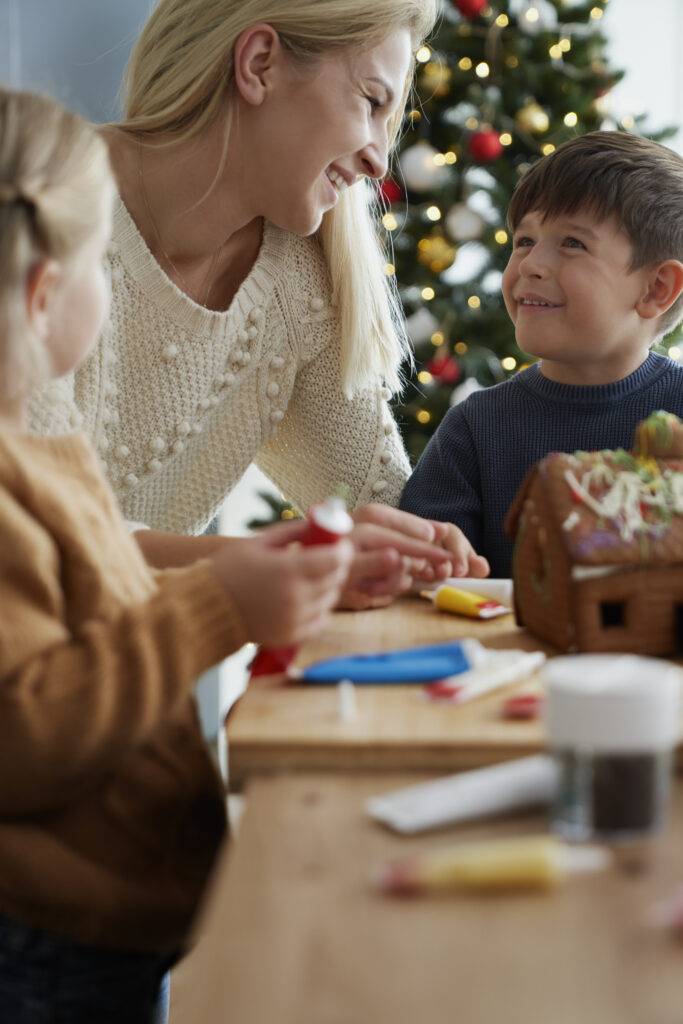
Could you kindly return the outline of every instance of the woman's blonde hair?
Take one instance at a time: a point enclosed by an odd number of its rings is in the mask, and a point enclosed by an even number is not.
[[[408,29],[415,49],[432,29],[436,16],[436,0],[161,0],[143,29],[131,55],[124,80],[125,119],[118,127],[142,134],[164,133],[182,140],[193,136],[228,110],[234,82],[233,56],[235,43],[243,30],[258,22],[268,23],[277,31],[285,50],[303,64],[353,48],[371,48],[395,30]],[[340,198],[334,209],[325,214],[317,235],[329,263],[334,301],[338,307],[342,326],[342,370],[344,386],[349,394],[379,374],[393,390],[400,386],[400,365],[410,354],[395,284],[383,273],[384,258],[378,239],[377,221],[380,208],[374,188],[360,181]],[[400,109],[389,128],[390,142],[396,141],[410,87],[408,79]]]
[[[40,338],[31,327],[27,309],[27,288],[31,272],[41,261],[52,258],[66,264],[101,225],[115,188],[105,144],[83,119],[45,96],[0,87],[0,396],[6,399],[19,398],[50,376],[50,358]]]

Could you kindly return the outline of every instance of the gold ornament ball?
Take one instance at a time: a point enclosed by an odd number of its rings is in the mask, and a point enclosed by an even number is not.
[[[449,268],[455,260],[457,251],[455,246],[451,245],[442,235],[436,234],[421,239],[417,246],[417,259],[420,265],[428,267],[433,273],[438,274]]]
[[[430,61],[424,67],[420,75],[420,86],[426,91],[430,93],[432,97],[439,99],[444,97],[450,92],[452,72],[448,66],[440,61]]]
[[[542,133],[548,130],[549,126],[549,120],[548,116],[541,106],[534,101],[530,101],[517,111],[515,115],[515,120],[522,129],[528,132],[537,133]]]

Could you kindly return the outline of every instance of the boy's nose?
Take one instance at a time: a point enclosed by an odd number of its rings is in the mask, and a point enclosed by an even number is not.
[[[536,245],[529,248],[524,258],[520,261],[519,268],[521,274],[531,277],[543,277],[547,275],[549,271],[548,260],[544,255],[540,246]]]

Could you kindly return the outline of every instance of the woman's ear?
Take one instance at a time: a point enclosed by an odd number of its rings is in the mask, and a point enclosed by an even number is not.
[[[50,318],[53,300],[61,277],[61,269],[59,263],[53,259],[46,259],[34,266],[29,273],[26,292],[27,317],[33,329],[44,342],[48,339],[50,328]]]
[[[236,86],[240,94],[247,103],[257,106],[262,104],[272,83],[272,74],[282,53],[282,48],[277,31],[267,23],[258,23],[244,30],[238,38],[234,50],[234,73]]]
[[[655,265],[652,269],[648,279],[648,286],[646,292],[636,305],[636,312],[644,319],[651,319],[664,313],[676,300],[683,289],[683,264],[676,260],[671,259]]]

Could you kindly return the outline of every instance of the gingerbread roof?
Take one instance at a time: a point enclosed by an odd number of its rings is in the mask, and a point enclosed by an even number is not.
[[[647,458],[619,449],[614,451],[551,454],[536,465],[527,476],[506,519],[507,535],[515,536],[523,513],[551,519],[535,525],[558,530],[573,564],[585,566],[631,565],[666,566],[683,563],[683,459],[663,459]],[[541,491],[545,500],[539,502]]]

